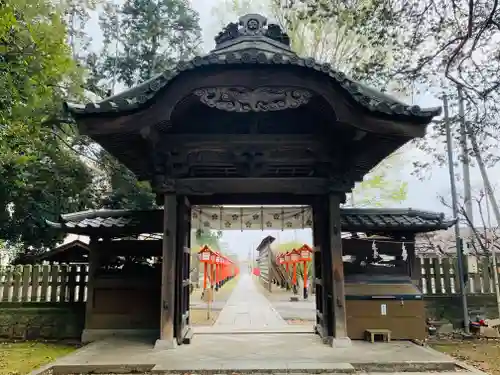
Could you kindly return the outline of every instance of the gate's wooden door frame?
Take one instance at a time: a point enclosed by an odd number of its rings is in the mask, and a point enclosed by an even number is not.
[[[289,203],[287,199],[281,200],[282,204],[295,204],[310,205],[313,210],[314,273],[315,277],[316,321],[316,333],[321,336],[324,342],[328,344],[335,335],[335,315],[333,279],[333,261],[330,249],[330,214],[329,205],[325,205],[325,195],[317,195],[302,198],[296,196]],[[175,291],[174,332],[178,344],[190,343],[192,336],[192,331],[189,325],[190,293],[190,259],[191,203],[197,205],[243,204],[256,204],[256,201],[241,201],[240,197],[235,197],[239,194],[227,194],[221,199],[211,200],[212,197],[200,196],[177,196],[177,207],[176,214],[177,220],[176,235],[175,274],[176,274]],[[276,204],[276,200],[264,200],[260,204],[265,205]],[[231,201],[231,196],[237,198]]]
[[[315,331],[323,339],[324,343],[329,343],[329,341],[334,334],[334,314],[332,288],[333,279],[331,274],[332,264],[331,252],[329,250],[329,223],[328,206],[325,207],[324,201],[324,197],[319,197],[312,203],[313,215],[313,234],[314,256],[315,291],[316,313],[316,324]]]
[[[175,337],[178,345],[189,344],[192,337],[192,331],[190,325],[190,285],[191,249],[190,243],[191,235],[191,205],[186,196],[177,196],[177,218],[175,270],[176,275],[175,286],[174,328]]]

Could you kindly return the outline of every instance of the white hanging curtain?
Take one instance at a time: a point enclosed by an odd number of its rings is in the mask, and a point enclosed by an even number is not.
[[[231,230],[268,230],[303,229],[312,227],[312,212],[311,208],[306,206],[286,207],[207,207],[201,206],[192,208],[192,225],[194,229]]]

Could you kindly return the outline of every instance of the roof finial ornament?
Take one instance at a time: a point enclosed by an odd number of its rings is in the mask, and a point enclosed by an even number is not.
[[[227,42],[234,41],[240,38],[254,38],[257,40],[261,38],[266,38],[284,45],[289,48],[290,44],[290,39],[288,35],[284,33],[278,24],[267,24],[267,18],[259,14],[246,14],[248,15],[241,16],[238,23],[229,23],[215,38],[216,48],[225,47]]]
[[[239,24],[242,28],[241,33],[242,35],[247,36],[265,35],[264,27],[267,26],[267,18],[261,15],[257,14],[248,14],[239,18]]]

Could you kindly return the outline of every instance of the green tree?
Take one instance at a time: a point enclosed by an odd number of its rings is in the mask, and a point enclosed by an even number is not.
[[[104,38],[102,50],[98,53],[88,53],[83,64],[87,67],[86,88],[102,97],[111,95],[120,88],[128,89],[156,75],[174,67],[176,62],[183,58],[187,58],[193,55],[200,37],[200,29],[198,23],[198,15],[190,7],[187,0],[127,0],[122,3],[105,3],[99,16],[101,29]],[[94,144],[90,148],[98,149],[97,156],[99,168],[107,175],[106,182],[109,191],[105,195],[102,205],[111,208],[142,209],[154,207],[154,196],[149,183],[137,181],[136,177],[107,152]]]
[[[209,246],[212,250],[216,251],[220,251],[220,240],[222,236],[222,231],[208,230],[198,229],[195,234],[196,247],[192,248],[192,250],[199,251],[200,247],[205,245]]]
[[[280,243],[276,244],[276,246],[273,246],[273,250],[278,253],[281,253],[288,252],[294,249],[297,249],[303,246],[304,244],[297,241],[288,241],[290,242]]]
[[[85,60],[86,56],[89,52],[89,49],[92,39],[86,31],[87,24],[91,17],[90,12],[95,11],[97,6],[100,2],[100,0],[61,0],[63,7],[63,18],[66,26],[67,40],[74,60],[79,61]]]
[[[148,182],[139,182],[133,174],[127,168],[120,164],[115,160],[106,155],[101,157],[101,161],[105,159],[105,164],[100,166],[106,170],[109,181],[109,191],[105,193],[101,202],[103,207],[113,209],[136,209],[140,210],[149,209],[154,207],[155,197]]]
[[[100,56],[90,49],[92,38],[88,35],[87,30],[88,23],[91,18],[91,12],[95,12],[97,8],[102,2],[101,0],[61,0],[64,5],[64,20],[67,31],[67,39],[73,58],[78,64],[84,68],[83,80],[84,94],[87,100],[96,100],[103,99],[107,93],[107,89],[99,84],[104,78],[98,65]]]
[[[396,171],[400,170],[405,164],[405,156],[403,151],[398,151],[391,155],[369,172],[361,182],[356,185],[351,194],[349,204],[358,207],[380,207],[385,205],[402,203],[406,200],[408,191],[408,183],[395,175]]]
[[[460,145],[460,135],[456,112],[457,88],[460,87],[464,93],[466,104],[465,117],[469,124],[467,131],[470,135],[475,135],[485,161],[490,164],[498,162],[498,144],[500,104],[500,61],[498,49],[498,41],[500,37],[500,2],[488,0],[425,0],[417,1],[397,0],[389,2],[384,0],[370,0],[376,11],[370,21],[377,29],[385,30],[382,40],[388,35],[391,39],[392,51],[389,78],[418,92],[418,87],[435,88],[434,96],[448,95],[452,119],[457,126],[451,126],[455,145]],[[428,136],[416,143],[425,154],[428,160],[417,161],[415,165],[419,171],[426,170],[434,165],[442,165],[447,163],[445,143],[445,125],[441,122],[436,122],[430,129]],[[337,17],[338,1],[311,0],[303,3],[304,12],[312,19],[323,22],[329,22]],[[475,154],[470,146],[468,152],[470,157]]]
[[[53,2],[41,0],[8,0],[3,2],[0,11],[0,85],[2,89],[0,96],[0,217],[0,237],[8,242],[38,249],[51,246],[60,238],[60,234],[48,230],[44,224],[44,218],[55,219],[60,213],[82,209],[92,205],[92,173],[72,149],[72,137],[54,126],[61,114],[60,110],[63,97],[80,95],[81,71],[76,65],[66,44],[66,31],[63,16],[64,7]]]
[[[314,12],[308,11],[304,1],[291,0],[224,0],[222,5],[212,10],[213,14],[218,16],[219,27],[223,26],[245,13],[254,12],[264,12],[270,14],[280,24],[290,37],[293,50],[301,56],[313,57],[320,61],[329,63],[337,69],[356,79],[378,86],[384,89],[387,83],[386,79],[391,66],[392,44],[392,36],[384,31],[385,23],[375,18],[383,13],[383,9],[379,8],[378,0],[356,0],[348,2],[341,1],[333,2],[331,6],[335,11],[335,16],[325,19],[314,15]]]
[[[335,10],[330,18],[313,17],[299,2],[276,0],[272,0],[271,7],[275,16],[287,31],[292,41],[292,47],[299,55],[312,56],[320,61],[327,62],[355,79],[383,89],[389,84],[388,77],[391,67],[392,46],[390,33],[385,30],[386,23],[382,19],[378,19],[386,10],[375,0],[357,0],[350,2],[334,2],[328,6]],[[367,174],[362,182],[356,185],[353,191],[351,202],[358,206],[378,206],[394,203],[400,203],[406,200],[408,187],[406,182],[394,178],[391,173],[395,165],[404,165],[404,153],[396,152]],[[389,85],[395,91],[403,92],[402,86]]]
[[[122,4],[118,5],[111,3],[105,4],[104,11],[100,16],[100,22],[104,37],[104,44],[102,69],[110,81],[112,90],[117,82],[128,88],[147,80],[157,74],[173,68],[180,59],[187,58],[193,55],[197,48],[200,38],[199,16],[191,7],[188,0],[125,0]]]

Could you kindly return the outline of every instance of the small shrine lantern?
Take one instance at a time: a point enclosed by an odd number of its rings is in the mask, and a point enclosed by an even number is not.
[[[202,247],[202,249],[198,252],[198,256],[201,264],[202,262],[204,266],[203,288],[205,290],[207,287],[207,282],[209,278],[209,273],[211,274],[212,273],[212,269],[214,262],[214,252],[206,245]],[[209,268],[209,264],[210,266],[210,271]]]
[[[305,244],[299,249],[300,255],[300,261],[303,262],[303,279],[304,283],[303,296],[305,300],[308,298],[308,263],[313,260],[312,259],[312,254],[313,250],[306,244]]]
[[[290,259],[291,263],[297,263],[301,261],[301,253],[299,250],[295,249],[293,249],[290,253]]]
[[[286,254],[282,253],[278,255],[278,264],[281,265],[285,264],[285,255]]]
[[[293,266],[292,271],[292,283],[294,290],[294,294],[296,294],[297,276],[297,266],[300,261],[301,263],[301,258],[300,251],[296,249],[294,249],[289,253],[290,257],[290,262]]]
[[[312,254],[313,250],[306,244],[305,244],[299,249],[300,253],[301,261],[308,262],[312,260]]]
[[[202,249],[198,252],[198,256],[201,263],[209,263],[211,262],[212,250],[206,245],[202,247]]]

